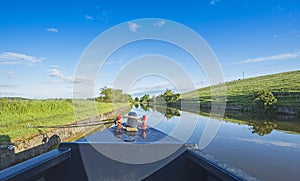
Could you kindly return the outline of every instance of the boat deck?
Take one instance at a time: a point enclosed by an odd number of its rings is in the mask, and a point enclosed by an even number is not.
[[[142,129],[140,123],[138,127],[138,132],[129,132],[123,129],[122,131],[117,130],[116,126],[111,126],[111,127],[107,129],[85,137],[76,141],[77,142],[85,142],[110,143],[124,143],[128,142],[140,144],[155,143],[174,143],[183,144],[183,143],[175,138],[160,131],[156,129],[151,127],[147,127],[146,129]],[[125,126],[125,123],[122,125]]]
[[[141,129],[137,132],[116,132],[115,128],[112,127],[108,129],[94,134],[74,142],[61,143],[59,148],[1,171],[0,172],[0,180],[99,180],[152,180],[156,181],[161,180],[208,180],[212,181],[223,180],[257,180],[257,179],[239,169],[232,167],[227,164],[211,159],[199,151],[187,148],[185,144],[174,138],[154,128]]]

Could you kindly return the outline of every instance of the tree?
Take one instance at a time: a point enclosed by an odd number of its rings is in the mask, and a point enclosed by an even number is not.
[[[100,89],[100,94],[99,101],[104,102],[112,102],[112,88],[109,88],[105,87]]]
[[[162,94],[158,96],[155,98],[155,104],[165,104],[166,102],[164,99]]]
[[[271,108],[275,108],[274,107],[277,103],[277,99],[273,94],[271,91],[267,90],[259,90],[261,91],[254,92],[253,97],[253,102],[257,104],[258,108],[262,108],[263,106],[264,110],[267,110]]]
[[[131,103],[133,102],[133,100],[132,96],[128,94],[127,97],[128,95],[128,102]]]
[[[156,96],[154,94],[150,100],[154,105],[156,102]]]
[[[100,96],[95,99],[100,102],[105,102],[109,103],[114,102],[118,102],[123,103],[128,102],[133,99],[132,98],[129,94],[123,94],[123,91],[119,89],[114,89],[105,87],[100,89]]]
[[[135,97],[134,102],[137,103],[139,102],[139,98],[137,97]]]
[[[147,104],[149,102],[150,98],[149,94],[146,94],[140,98],[140,103],[145,104]]]
[[[167,104],[169,103],[173,103],[178,101],[180,96],[180,94],[176,93],[175,93],[171,90],[170,89],[166,89],[166,90],[162,96],[164,100],[165,100]]]

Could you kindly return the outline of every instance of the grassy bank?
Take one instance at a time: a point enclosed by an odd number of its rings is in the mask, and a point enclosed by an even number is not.
[[[292,71],[288,72],[275,74],[257,77],[240,80],[232,81],[213,86],[216,88],[223,86],[226,86],[227,92],[226,92],[228,104],[238,105],[253,106],[253,92],[258,91],[263,89],[272,91],[275,96],[278,100],[278,106],[300,106],[300,71]],[[181,96],[182,99],[198,100],[202,103],[210,103],[213,101],[211,97],[211,91],[210,87],[206,87],[194,91],[183,94]]]
[[[12,99],[8,99],[2,98],[0,101],[0,143],[5,142],[23,139],[31,135],[39,133],[37,129],[28,129],[28,123],[32,125],[52,126],[61,125],[72,123],[77,119],[84,119],[90,117],[95,116],[99,114],[112,111],[126,105],[124,104],[100,103],[96,102],[97,112],[91,111],[90,106],[86,106],[88,105],[87,101],[77,101],[73,104],[71,100],[34,100]],[[81,108],[76,113],[76,119],[74,112],[74,104],[81,104],[76,106]],[[45,129],[41,129],[41,131],[45,131]]]

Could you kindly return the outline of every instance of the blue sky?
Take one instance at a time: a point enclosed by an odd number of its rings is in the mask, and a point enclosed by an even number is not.
[[[226,81],[242,78],[244,72],[245,78],[249,77],[300,69],[300,2],[296,0],[292,1],[225,0],[165,1],[158,0],[146,1],[139,1],[135,0],[127,1],[104,0],[100,1],[38,1],[31,0],[25,1],[1,0],[0,8],[0,96],[19,96],[31,98],[49,98],[72,97],[74,76],[80,57],[88,45],[100,34],[106,30],[119,24],[129,21],[128,28],[138,29],[139,25],[134,25],[134,19],[147,18],[156,18],[167,19],[178,22],[196,31],[211,47],[219,61]],[[146,53],[155,53],[169,56],[184,64],[186,69],[190,72],[197,87],[210,85],[204,75],[187,62],[190,57],[173,47],[160,42],[153,42],[149,41],[129,45],[115,53],[99,71],[100,75],[95,86],[95,90],[105,86],[112,86],[114,74],[131,59]],[[157,77],[137,81],[133,87],[131,93],[145,93],[156,90],[160,91],[172,85],[167,81]]]

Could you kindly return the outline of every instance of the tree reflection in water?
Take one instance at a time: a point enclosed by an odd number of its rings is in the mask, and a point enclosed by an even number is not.
[[[176,116],[178,116],[176,117],[181,116],[179,110],[175,108],[171,108],[167,107],[165,114],[165,116],[167,119],[171,119],[172,117]]]
[[[164,114],[165,118],[170,119],[174,117],[174,116],[178,117],[181,116],[179,109],[175,108],[168,107],[164,106],[153,105],[145,104],[131,104],[131,109],[134,105],[135,108],[140,108],[144,110],[145,111],[149,111],[150,108],[154,110],[152,111],[156,111],[161,113]]]
[[[140,104],[140,107],[145,111],[149,111],[149,106],[146,104]]]
[[[248,129],[254,134],[258,134],[259,136],[263,136],[271,133],[273,130],[278,128],[280,122],[268,121],[264,121],[248,117],[244,115],[243,115],[236,117],[238,115],[234,115],[230,114],[232,115],[228,115],[225,117],[230,117],[234,119],[240,120],[244,120],[241,118],[244,118],[245,122],[244,124],[249,124],[247,125],[252,126]],[[181,116],[180,111],[180,110],[176,108],[172,108],[170,107],[150,104],[132,104],[131,107],[140,108],[144,110],[145,111],[149,111],[150,107],[153,111],[156,111],[161,113],[166,117],[164,118],[170,119],[174,117],[178,117]],[[228,121],[232,122],[236,122],[231,119]]]
[[[179,110],[180,109],[163,106],[160,106],[154,105],[150,107],[153,109],[153,110],[161,113],[165,115],[164,116],[168,119],[170,119],[174,117],[174,116],[178,117],[182,115],[180,114]]]
[[[269,121],[266,121],[262,122],[256,122],[248,124],[253,127],[249,128],[254,135],[255,133],[261,136],[263,136],[269,134],[274,130],[272,129],[276,129],[277,128],[277,124]]]
[[[134,104],[135,108],[139,108],[139,104]]]

